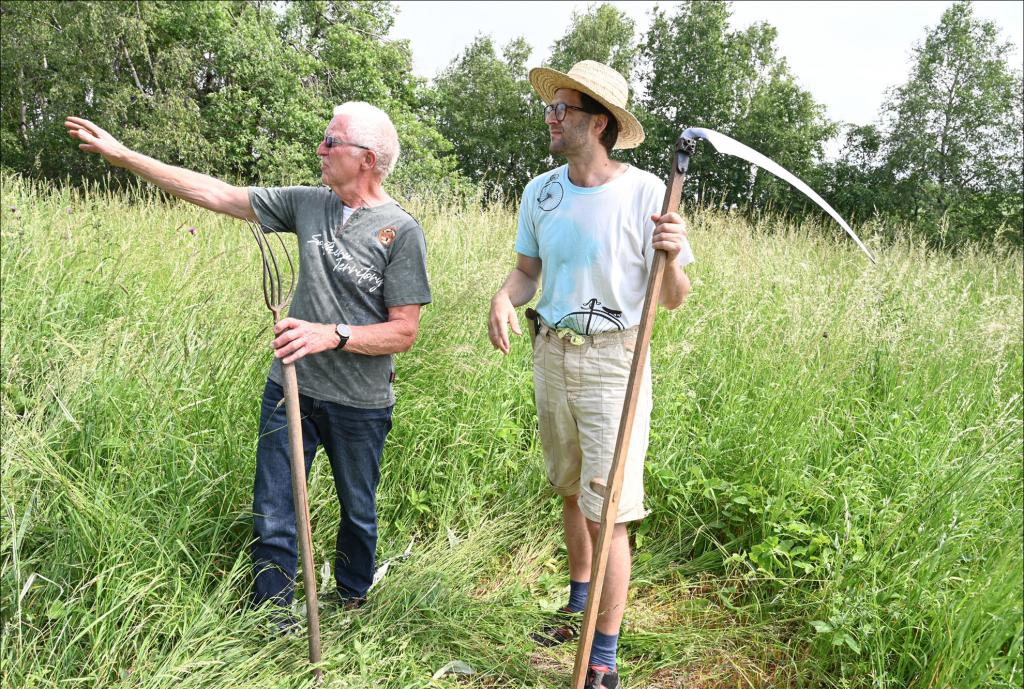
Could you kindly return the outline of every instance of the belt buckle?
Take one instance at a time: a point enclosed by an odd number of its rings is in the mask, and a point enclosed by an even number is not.
[[[567,340],[572,344],[576,346],[580,346],[584,344],[585,340],[583,336],[568,328],[563,328],[556,329],[556,336],[562,339]]]

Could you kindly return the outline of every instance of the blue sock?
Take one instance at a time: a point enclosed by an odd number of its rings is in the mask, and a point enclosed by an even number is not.
[[[585,608],[589,587],[589,581],[579,582],[570,580],[570,594],[569,601],[567,605],[568,609],[573,612],[577,612],[581,611]]]
[[[605,666],[614,671],[616,667],[616,659],[618,634],[612,635],[606,635],[595,629],[589,664],[591,666]]]

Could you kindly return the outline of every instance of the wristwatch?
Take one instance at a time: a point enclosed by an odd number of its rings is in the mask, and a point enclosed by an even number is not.
[[[336,334],[340,337],[339,342],[335,349],[340,350],[344,348],[351,336],[351,330],[348,324],[337,324],[335,329]]]

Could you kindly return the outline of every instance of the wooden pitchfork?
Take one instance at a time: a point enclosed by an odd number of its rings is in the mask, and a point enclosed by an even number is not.
[[[291,462],[291,480],[297,531],[301,554],[309,639],[309,657],[317,684],[322,680],[322,671],[318,666],[321,659],[321,651],[316,572],[312,554],[310,521],[297,380],[294,363],[282,364]],[[272,314],[275,326],[281,318],[281,314],[293,295],[296,281],[296,271],[289,252],[283,240],[278,233],[271,233],[276,237],[288,267],[289,286],[285,290],[278,260],[270,241],[261,226],[250,221],[249,227],[258,245],[262,261],[263,291],[266,305]]]
[[[666,257],[665,252],[658,250],[655,254],[650,274],[620,421],[612,465],[606,482],[595,479],[590,487],[605,497],[602,511],[600,531],[593,554],[589,591],[583,619],[573,675],[572,689],[583,689],[597,620],[613,530],[617,516],[625,467],[642,379],[642,374],[648,353],[650,339],[657,310]],[[682,188],[691,155],[695,152],[696,140],[680,137],[673,148],[671,168],[662,209],[662,215],[678,210]]]

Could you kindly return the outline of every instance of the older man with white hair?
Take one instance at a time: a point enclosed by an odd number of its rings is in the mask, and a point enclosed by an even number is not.
[[[376,495],[383,444],[391,426],[394,372],[392,354],[408,350],[417,338],[421,306],[431,301],[426,271],[424,234],[419,224],[386,193],[382,183],[395,166],[400,150],[396,130],[386,113],[367,103],[349,102],[337,107],[317,150],[324,187],[242,188],[200,173],[171,166],[130,150],[94,123],[69,116],[64,125],[83,150],[98,153],[112,165],[125,168],[178,198],[220,213],[259,223],[265,231],[297,233],[301,276],[289,313],[275,328],[274,358],[263,394],[254,484],[253,605],[270,601],[284,607],[291,605],[297,564],[297,546],[281,363],[296,363],[307,474],[319,444],[323,446],[330,461],[342,514],[336,545],[335,574],[339,604],[358,608],[365,600],[374,573],[377,536]],[[282,629],[290,627],[290,616],[280,616]]]

